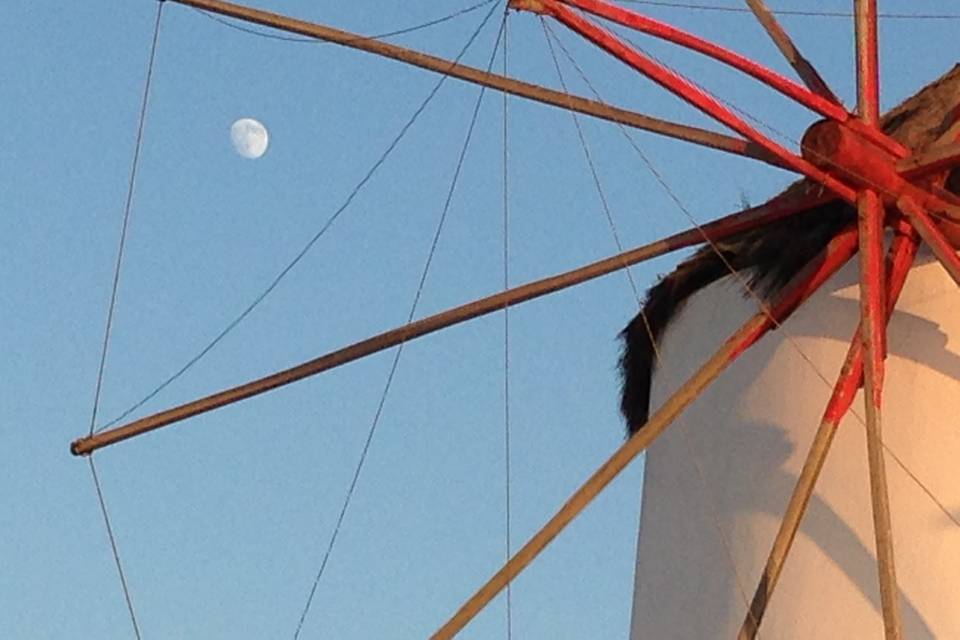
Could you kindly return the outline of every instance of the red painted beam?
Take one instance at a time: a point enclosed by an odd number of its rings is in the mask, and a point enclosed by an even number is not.
[[[669,427],[685,408],[742,353],[769,331],[783,323],[793,311],[846,263],[856,251],[857,233],[853,226],[836,235],[821,255],[816,258],[784,288],[781,299],[769,308],[758,312],[724,343],[716,353],[672,396],[662,405],[660,409],[597,469],[562,506],[549,521],[482,586],[431,636],[431,640],[449,640],[455,636],[554,540],[619,473]]]
[[[538,6],[571,29],[638,71],[669,91],[782,160],[785,166],[819,183],[848,202],[856,203],[856,191],[819,168],[776,143],[749,125],[720,103],[717,99],[689,80],[634,50],[614,35],[586,20],[569,8],[553,0],[538,0]]]

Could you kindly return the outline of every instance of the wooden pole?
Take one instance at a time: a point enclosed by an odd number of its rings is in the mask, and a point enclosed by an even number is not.
[[[834,238],[823,253],[796,276],[773,307],[757,313],[724,343],[722,347],[629,439],[568,499],[560,509],[537,533],[432,636],[432,640],[448,640],[461,630],[569,524],[632,460],[649,446],[695,398],[740,355],[772,329],[780,325],[792,312],[850,259],[857,248],[856,231],[849,227]]]
[[[673,26],[603,0],[561,0],[565,4],[576,7],[592,14],[700,53],[747,74],[822,116],[845,122],[851,116],[836,99],[829,99],[738,53]]]
[[[479,85],[485,86],[524,98],[714,149],[759,160],[780,167],[780,160],[752,142],[694,127],[655,118],[595,101],[524,82],[360,35],[254,8],[216,0],[170,0],[180,4],[279,30],[306,36],[371,53]]]
[[[70,449],[76,455],[87,455],[98,449],[294,382],[450,326],[578,284],[679,249],[700,243],[707,239],[714,241],[760,226],[824,203],[832,199],[827,195],[778,197],[766,204],[727,216],[707,224],[561,274],[522,285],[388,331],[288,369],[200,399],[73,442]]]
[[[897,206],[908,218],[925,243],[929,246],[944,268],[955,282],[960,286],[960,258],[957,254],[957,250],[938,228],[928,213],[910,197],[904,196],[897,201]]]
[[[898,161],[896,167],[901,176],[908,179],[919,177],[929,174],[951,169],[960,165],[960,142],[951,142],[944,144],[938,144],[912,156]]]
[[[868,461],[881,600],[886,640],[902,639],[902,625],[894,557],[892,527],[882,445],[882,392],[885,352],[885,327],[881,319],[884,311],[882,254],[884,221],[884,209],[880,194],[875,189],[866,189],[859,194],[857,201],[859,225],[861,336],[864,347],[864,389]],[[858,104],[859,117],[868,127],[879,127],[879,90],[876,0],[855,0]]]
[[[788,35],[780,25],[775,16],[762,0],[746,0],[747,4],[787,61],[795,70],[803,82],[810,90],[828,100],[837,104],[841,104],[841,102],[809,61],[798,50]]]
[[[738,635],[738,640],[754,640],[756,636],[813,492],[838,426],[852,404],[863,379],[863,345],[858,328],[852,341],[831,397],[815,435],[771,548],[764,570]],[[888,322],[904,285],[919,245],[917,236],[911,229],[909,233],[898,235],[890,251],[887,305],[886,316]]]
[[[830,174],[790,151],[753,127],[699,86],[670,69],[633,49],[612,33],[592,23],[570,8],[556,0],[539,0],[542,7],[561,23],[667,90],[745,138],[752,141],[780,159],[786,167],[820,184],[851,204],[856,201],[856,191]]]

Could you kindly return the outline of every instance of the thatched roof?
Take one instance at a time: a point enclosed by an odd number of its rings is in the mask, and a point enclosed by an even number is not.
[[[631,432],[646,422],[649,411],[650,384],[655,363],[652,339],[659,342],[666,328],[692,294],[729,274],[727,263],[738,271],[746,273],[751,286],[762,295],[769,296],[780,290],[799,270],[822,250],[837,231],[856,220],[856,212],[844,202],[834,201],[791,216],[768,227],[745,232],[709,246],[702,247],[649,290],[642,310],[621,333],[624,344],[621,366],[623,380],[622,411]],[[882,120],[884,132],[914,151],[922,151],[948,132],[960,112],[960,64],[884,115]],[[806,193],[819,187],[804,179],[793,184],[776,197]],[[960,193],[960,170],[954,170],[947,181],[947,188]]]

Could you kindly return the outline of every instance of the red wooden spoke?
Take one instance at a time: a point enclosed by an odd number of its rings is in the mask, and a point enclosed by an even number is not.
[[[864,352],[860,326],[858,328],[850,346],[847,359],[825,412],[824,418],[838,424],[852,404],[857,390],[863,383]],[[896,304],[914,260],[919,247],[919,238],[912,228],[908,228],[908,233],[898,233],[889,252],[886,269],[887,281],[885,317],[888,323]]]
[[[903,636],[894,556],[892,527],[882,446],[882,431],[881,409],[885,348],[885,328],[879,319],[884,310],[882,281],[883,275],[880,259],[883,243],[883,205],[881,197],[876,190],[866,190],[860,194],[858,205],[860,237],[860,284],[861,334],[865,352],[864,375],[866,426],[871,495],[883,620],[887,640],[897,640]],[[855,0],[858,106],[858,114],[866,126],[879,127],[879,92],[876,0]]]
[[[904,197],[897,202],[898,209],[908,216],[910,222],[941,263],[946,271],[956,283],[960,286],[960,258],[955,247],[947,238],[934,222],[932,217],[919,205],[912,198]]]
[[[706,55],[750,75],[822,116],[841,121],[847,120],[849,115],[842,105],[836,101],[828,99],[752,60],[732,51],[675,27],[633,11],[616,6],[602,0],[560,0],[565,4],[575,6],[588,12],[655,37],[663,39]]]
[[[920,205],[950,220],[960,221],[960,206],[956,204],[957,196],[936,187],[923,188],[906,180],[897,171],[898,164],[895,157],[874,146],[843,125],[832,121],[821,121],[808,128],[801,142],[801,150],[803,157],[826,172],[856,187],[878,191],[887,204],[893,204],[902,197],[907,196]]]
[[[913,156],[899,161],[896,166],[898,171],[904,178],[911,179],[950,169],[960,164],[960,141],[933,146]]]
[[[756,636],[813,492],[838,426],[852,404],[863,379],[863,346],[859,326],[853,338],[837,381],[821,422],[815,435],[773,543],[762,575],[738,635],[738,640],[753,640]],[[898,234],[890,249],[886,268],[888,277],[886,320],[889,321],[917,252],[919,241],[912,229],[907,227],[906,232]]]
[[[855,14],[857,69],[858,115],[867,125],[875,126],[879,124],[879,86],[878,63],[877,18],[876,0],[855,0]]]
[[[861,337],[864,348],[864,392],[870,484],[883,618],[887,640],[900,639],[902,626],[893,547],[893,537],[882,445],[881,403],[884,366],[885,330],[881,319],[884,308],[882,284],[883,206],[879,194],[871,189],[861,193],[858,205],[860,236],[860,285]]]
[[[720,241],[732,235],[756,228],[823,204],[833,199],[829,194],[787,194],[776,198],[765,204],[726,216],[712,222],[570,271],[519,286],[442,312],[407,325],[400,326],[287,369],[139,419],[103,432],[75,440],[70,446],[74,455],[89,455],[96,450],[292,383],[457,324],[567,288],[673,251],[708,241]]]
[[[685,78],[639,53],[609,32],[586,20],[569,8],[552,0],[540,0],[540,6],[559,21],[660,85],[705,113],[780,158],[787,167],[818,182],[845,200],[852,203],[856,201],[856,191],[817,167],[771,140],[739,118],[703,89]]]
[[[755,62],[725,48],[667,24],[609,3],[604,0],[539,0],[532,4],[528,1],[515,1],[514,5],[538,11],[543,10],[552,14],[551,5],[557,1],[576,7],[631,28],[699,52],[731,66],[753,77],[823,116],[844,124],[861,135],[901,159],[911,154],[908,149],[876,128],[868,126],[851,116],[841,104],[823,97]]]

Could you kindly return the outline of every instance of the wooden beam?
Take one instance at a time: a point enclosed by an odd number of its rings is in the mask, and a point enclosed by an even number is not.
[[[915,155],[899,160],[896,165],[896,169],[903,177],[908,179],[952,169],[960,165],[960,142],[952,142],[947,144],[937,145]]]
[[[840,99],[836,96],[813,66],[799,51],[786,32],[780,25],[775,16],[762,0],[746,0],[747,4],[789,64],[792,66],[806,86],[813,92],[834,103],[841,105]]]
[[[864,390],[868,461],[882,611],[886,640],[901,640],[902,628],[893,544],[892,528],[882,445],[882,391],[885,351],[885,332],[881,324],[883,285],[882,259],[884,212],[881,196],[876,190],[866,189],[859,194],[857,203],[860,235],[860,284],[861,336],[864,347]],[[860,120],[869,127],[879,127],[879,80],[876,0],[854,0],[856,43],[858,112]]]
[[[379,40],[278,14],[218,0],[169,0],[173,2],[286,32],[293,33],[367,52],[479,85],[485,86],[520,97],[706,147],[758,160],[776,166],[782,166],[780,160],[752,142],[702,129],[656,118],[503,76]]]
[[[846,263],[856,250],[856,230],[851,227],[842,231],[829,243],[828,247],[792,280],[772,307],[760,311],[735,332],[709,360],[642,426],[567,500],[557,513],[432,636],[432,640],[448,640],[461,630],[514,578],[535,559],[552,540],[638,455],[666,430],[676,417],[740,355],[772,329],[780,325],[793,311]]]
[[[852,341],[831,397],[815,435],[771,548],[765,567],[738,636],[738,640],[755,640],[757,634],[810,500],[838,426],[852,404],[863,379],[863,345],[859,327]],[[891,249],[887,269],[889,276],[886,315],[888,323],[905,282],[919,245],[919,239],[912,229],[897,236]]]
[[[544,10],[567,27],[697,109],[778,157],[786,167],[820,184],[851,204],[856,201],[856,191],[830,174],[787,149],[759,131],[697,84],[630,46],[614,34],[585,19],[582,15],[557,0],[538,0]],[[881,139],[886,137],[879,133]]]

